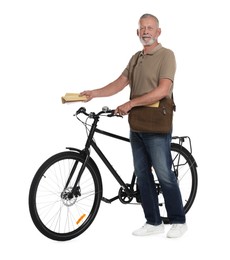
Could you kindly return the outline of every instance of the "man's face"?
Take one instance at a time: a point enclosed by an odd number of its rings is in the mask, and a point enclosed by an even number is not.
[[[145,46],[151,46],[157,39],[160,34],[160,29],[158,26],[156,21],[151,17],[147,17],[140,20],[139,24],[139,28],[137,32],[138,35],[142,44]]]

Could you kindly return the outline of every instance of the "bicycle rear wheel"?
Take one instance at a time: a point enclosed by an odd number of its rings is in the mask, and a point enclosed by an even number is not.
[[[72,188],[75,182],[81,167],[84,161],[84,156],[78,153],[70,151],[66,151],[53,156],[43,163],[35,175],[31,184],[29,195],[29,208],[32,220],[37,228],[42,234],[51,239],[61,241],[69,240],[78,236],[86,230],[94,220],[99,208],[102,196],[102,183],[100,174],[97,167],[91,158],[89,160],[81,177],[77,187],[77,194],[71,195]],[[66,182],[69,178],[72,169],[75,169],[74,173],[69,182]]]
[[[186,214],[191,207],[194,201],[196,195],[198,183],[197,170],[197,165],[195,160],[189,151],[182,146],[176,143],[171,143],[171,151],[173,163],[172,170],[176,176],[181,193],[183,204],[184,210]],[[159,183],[156,180],[156,185],[158,189],[159,193],[158,197],[159,201],[159,206],[162,219],[165,224],[169,223],[167,216],[167,212],[166,212],[164,200]]]

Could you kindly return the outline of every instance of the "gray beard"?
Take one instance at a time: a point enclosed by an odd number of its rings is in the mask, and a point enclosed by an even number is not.
[[[149,42],[145,42],[141,37],[140,40],[143,46],[150,46],[155,42],[155,38],[151,38]]]

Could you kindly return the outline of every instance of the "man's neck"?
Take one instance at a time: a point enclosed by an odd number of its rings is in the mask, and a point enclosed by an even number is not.
[[[159,43],[157,41],[152,44],[153,45],[147,46],[149,45],[144,46],[143,53],[144,51],[144,54],[150,53]]]

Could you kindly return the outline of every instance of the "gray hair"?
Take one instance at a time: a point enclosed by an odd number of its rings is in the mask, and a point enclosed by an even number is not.
[[[151,14],[147,13],[143,14],[140,18],[139,21],[144,18],[150,17],[154,19],[156,21],[158,28],[159,26],[159,21],[157,17]]]

